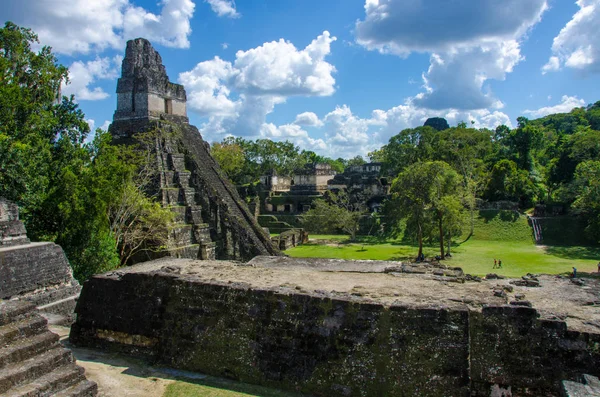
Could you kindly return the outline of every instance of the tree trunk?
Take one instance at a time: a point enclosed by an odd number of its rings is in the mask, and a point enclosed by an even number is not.
[[[418,239],[419,247],[418,254],[417,258],[420,259],[422,255],[423,250],[422,249],[423,244],[422,241],[422,229],[420,223],[418,226]]]
[[[447,252],[446,254],[449,255],[447,256],[451,255],[451,236],[450,233],[447,239],[447,245],[448,243]]]
[[[444,238],[442,220],[442,218],[439,214],[438,216],[438,222],[440,241],[440,255],[443,260],[445,256],[444,253]]]

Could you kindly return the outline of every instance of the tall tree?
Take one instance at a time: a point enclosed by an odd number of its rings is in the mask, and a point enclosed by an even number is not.
[[[406,219],[407,227],[415,233],[419,248],[417,257],[421,257],[423,250],[423,236],[435,228],[439,229],[440,255],[444,258],[444,225],[454,225],[454,210],[460,203],[460,181],[457,173],[447,163],[439,161],[432,162],[420,162],[407,167],[393,182],[391,190],[394,206],[397,210],[397,220]]]

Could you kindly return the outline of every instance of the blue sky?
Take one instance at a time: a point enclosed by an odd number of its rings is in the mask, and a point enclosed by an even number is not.
[[[71,84],[64,88],[64,94],[74,94],[91,125],[106,128],[116,107],[115,89],[126,40],[140,36],[149,39],[161,55],[171,80],[185,85],[188,96],[188,115],[207,141],[219,141],[228,135],[293,141],[302,148],[333,157],[363,155],[385,144],[391,136],[405,128],[421,125],[427,117],[445,116],[452,126],[461,121],[474,121],[476,126],[494,128],[500,124],[515,125],[518,115],[533,118],[556,112],[562,112],[600,100],[600,0],[326,0],[152,0],[10,0],[0,11],[0,16],[37,32],[43,44],[51,45],[62,63],[70,68]]]

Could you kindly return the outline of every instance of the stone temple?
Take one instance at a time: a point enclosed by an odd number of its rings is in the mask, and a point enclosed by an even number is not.
[[[184,86],[170,82],[160,56],[146,39],[138,38],[127,43],[126,52],[122,65],[122,74],[117,85],[117,107],[109,130],[116,143],[134,143],[139,132],[157,131],[151,150],[156,157],[156,164],[159,176],[153,194],[168,208],[175,213],[177,224],[171,229],[169,246],[165,254],[175,257],[197,259],[225,259],[248,260],[257,255],[280,255],[279,251],[271,243],[268,235],[257,222],[209,152],[209,144],[203,140],[197,128],[189,124],[186,111],[186,94]],[[149,258],[138,258],[139,261]]]
[[[189,125],[185,111],[185,90],[169,82],[159,56],[145,39],[129,41],[118,88],[118,108],[110,130],[117,142],[133,142],[138,132],[157,128],[162,134],[154,141],[159,177],[156,192],[163,204],[177,213],[179,224],[174,228],[169,256],[92,277],[84,284],[76,309],[77,319],[71,328],[70,341],[75,345],[121,351],[149,358],[164,365],[318,396],[360,397],[367,396],[557,396],[568,390],[593,390],[600,372],[600,280],[591,279],[579,284],[554,276],[531,276],[515,281],[492,275],[483,279],[463,274],[461,269],[434,262],[417,263],[289,258],[280,255],[219,169],[196,128]]]

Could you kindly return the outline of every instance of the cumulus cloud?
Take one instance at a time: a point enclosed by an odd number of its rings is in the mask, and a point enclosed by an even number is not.
[[[51,46],[55,52],[66,54],[87,53],[94,51],[101,51],[107,48],[122,49],[126,40],[141,36],[170,47],[189,48],[188,36],[191,32],[190,23],[195,7],[193,0],[162,0],[160,14],[154,14],[128,0],[57,0],[53,1],[37,0],[23,0],[19,1],[10,1],[3,5],[3,15],[18,24],[30,27],[37,33],[42,44]]]
[[[582,99],[580,99],[576,96],[571,96],[563,95],[559,104],[553,106],[543,107],[536,110],[525,110],[523,113],[531,117],[539,118],[550,114],[561,113],[566,113],[570,112],[573,108],[585,106],[586,102]]]
[[[600,30],[598,27],[600,23],[600,0],[578,0],[576,3],[580,8],[566,25],[554,39],[552,47],[552,55],[547,64],[543,66],[542,72],[555,71],[565,67],[571,68],[586,72],[600,72]]]
[[[190,110],[209,118],[200,131],[205,135],[230,134],[248,136],[258,136],[265,131],[270,134],[290,135],[293,127],[288,127],[287,132],[274,132],[265,128],[266,116],[273,111],[275,105],[285,102],[286,98],[293,96],[326,96],[334,93],[335,81],[333,74],[336,68],[325,60],[331,49],[331,43],[337,39],[325,31],[303,49],[299,50],[290,42],[282,40],[265,43],[258,47],[244,51],[238,51],[233,62],[226,61],[218,57],[199,63],[191,70],[180,74],[178,81],[186,86],[188,94],[188,106]]]
[[[494,129],[499,125],[503,124],[512,128],[512,124],[508,115],[498,110],[491,111],[486,109],[481,109],[469,111],[449,110],[431,110],[416,106],[409,98],[405,103],[386,110],[376,109],[367,117],[361,117],[353,113],[348,105],[338,106],[322,118],[323,126],[317,130],[324,134],[324,139],[314,139],[296,123],[277,126],[271,123],[265,125],[260,136],[281,140],[286,139],[291,141],[303,148],[313,150],[321,154],[335,158],[340,157],[350,158],[359,154],[365,156],[368,152],[378,149],[383,145],[388,143],[389,139],[404,129],[423,125],[428,117],[445,117],[451,126],[464,122],[475,128],[483,128]]]
[[[540,21],[542,13],[547,9],[546,0],[508,0],[500,2],[494,0],[441,2],[433,0],[404,1],[400,0],[365,0],[365,18],[355,24],[356,42],[367,49],[406,57],[413,52],[431,52],[429,70],[422,75],[425,91],[415,97],[415,104],[431,109],[454,109],[469,110],[486,108],[499,104],[484,82],[490,79],[503,80],[522,59],[519,42],[531,27]]]
[[[69,84],[62,83],[62,94],[67,96],[74,95],[76,100],[101,100],[106,98],[110,95],[104,91],[101,87],[90,88],[90,85],[101,79],[115,79],[118,75],[118,69],[122,60],[122,56],[117,56],[112,59],[105,57],[86,62],[78,61],[71,64],[69,68]]]
[[[235,1],[231,0],[205,0],[205,2],[209,3],[212,10],[220,17],[240,18],[241,14],[237,12],[236,8]]]
[[[324,124],[323,123],[314,112],[303,112],[305,113],[298,114],[295,119],[294,124],[302,126],[309,126],[320,127]]]
[[[234,66],[236,72],[233,82],[236,89],[256,95],[275,95],[290,96],[294,95],[321,96],[331,95],[334,91],[335,80],[332,75],[335,71],[335,67],[323,59],[330,53],[330,44],[337,39],[331,36],[329,32],[325,31],[300,52],[292,43],[282,39],[267,43],[247,51],[237,51]]]

